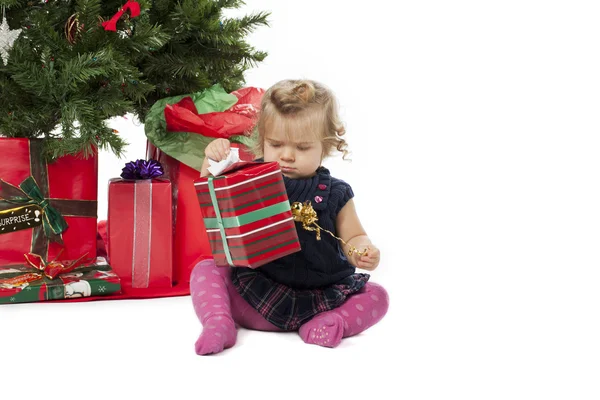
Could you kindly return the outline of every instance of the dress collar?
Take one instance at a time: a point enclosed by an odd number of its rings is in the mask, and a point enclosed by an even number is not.
[[[328,169],[324,167],[319,167],[317,170],[315,175],[309,178],[299,179],[292,179],[287,177],[283,177],[290,203],[297,202],[304,202],[309,199],[315,210],[322,210],[326,209],[330,194],[331,177]]]

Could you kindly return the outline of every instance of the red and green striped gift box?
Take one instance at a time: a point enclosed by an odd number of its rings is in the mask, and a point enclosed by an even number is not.
[[[201,178],[195,181],[195,187],[211,247],[216,264],[222,266],[240,266],[256,268],[269,262],[300,250],[300,246],[280,168],[277,162],[249,163],[239,169],[221,176]]]

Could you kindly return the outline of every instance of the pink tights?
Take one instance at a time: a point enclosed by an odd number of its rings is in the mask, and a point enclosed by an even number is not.
[[[237,337],[236,323],[245,328],[266,331],[282,331],[266,320],[249,304],[237,292],[231,281],[229,267],[216,267],[213,260],[208,259],[200,262],[195,266],[190,279],[191,298],[197,315],[204,329],[195,344],[196,353],[201,355],[217,353],[234,345]],[[299,334],[304,342],[329,347],[335,347],[340,343],[342,338],[358,334],[381,320],[387,311],[389,301],[387,292],[379,284],[367,283],[364,289],[353,295],[340,307],[317,315],[300,327]]]

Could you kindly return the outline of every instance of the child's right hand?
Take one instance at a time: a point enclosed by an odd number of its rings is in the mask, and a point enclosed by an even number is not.
[[[218,162],[221,161],[227,157],[230,151],[230,143],[228,139],[219,138],[213,141],[208,144],[205,150],[205,156],[210,159]]]

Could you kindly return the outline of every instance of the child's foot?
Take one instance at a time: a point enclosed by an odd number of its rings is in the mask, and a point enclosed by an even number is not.
[[[236,343],[237,333],[233,320],[223,315],[216,315],[205,321],[202,333],[195,344],[196,354],[201,355],[214,354],[222,352],[224,349],[232,347]]]
[[[332,312],[327,312],[317,316],[300,327],[299,333],[304,342],[310,344],[314,344],[326,347],[336,347],[341,341],[343,334],[344,322],[341,316]]]

